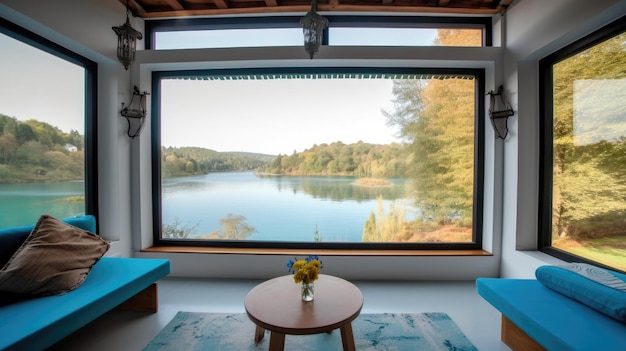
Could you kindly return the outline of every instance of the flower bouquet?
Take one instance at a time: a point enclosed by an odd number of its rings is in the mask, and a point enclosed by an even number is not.
[[[303,301],[309,301],[313,300],[314,292],[314,281],[318,279],[319,275],[319,272],[323,266],[321,261],[317,255],[311,255],[304,259],[299,259],[295,258],[288,261],[287,265],[289,272],[293,274],[294,282],[302,284],[301,288],[302,298]]]

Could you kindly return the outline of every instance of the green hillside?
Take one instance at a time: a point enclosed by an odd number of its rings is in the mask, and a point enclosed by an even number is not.
[[[15,118],[0,113],[0,183],[39,182],[76,180],[84,180],[84,136],[77,131],[66,133],[49,124],[35,120],[20,121]]]

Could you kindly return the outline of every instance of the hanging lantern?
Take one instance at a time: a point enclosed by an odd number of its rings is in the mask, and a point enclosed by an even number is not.
[[[312,0],[311,9],[300,21],[300,23],[303,29],[304,39],[304,46],[305,50],[309,55],[311,59],[318,50],[322,43],[323,39],[323,34],[328,25],[328,19],[316,13],[317,7],[316,0]]]
[[[117,53],[118,60],[122,63],[125,69],[128,70],[129,65],[134,61],[136,49],[136,40],[142,40],[142,34],[131,26],[129,20],[129,11],[128,2],[127,0],[126,9],[126,21],[123,25],[117,26],[112,28],[118,36]]]

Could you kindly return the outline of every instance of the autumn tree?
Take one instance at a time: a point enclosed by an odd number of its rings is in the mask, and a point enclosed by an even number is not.
[[[384,203],[382,197],[377,197],[377,205],[376,214],[372,211],[364,226],[362,238],[362,242],[398,242],[405,236],[404,229],[405,228],[404,221],[406,210],[404,207],[397,204],[390,204],[387,212],[385,212]]]
[[[588,238],[624,234],[622,229],[626,224],[626,172],[623,167],[626,156],[626,140],[624,136],[626,109],[626,93],[623,87],[614,89],[610,99],[593,93],[607,84],[618,84],[626,78],[626,53],[623,49],[623,44],[626,40],[626,32],[559,62],[553,66],[553,187],[552,220],[554,237]]]
[[[248,238],[256,229],[252,226],[247,223],[246,216],[229,213],[227,216],[219,220],[220,225],[222,226],[217,232],[220,238],[226,240],[244,240]]]
[[[399,127],[401,136],[409,142],[408,148],[412,157],[407,170],[415,185],[415,205],[421,209],[424,220],[435,221],[442,225],[454,222],[461,225],[471,225],[473,199],[475,94],[475,80],[471,77],[457,77],[442,75],[428,80],[396,80],[393,85],[394,103],[393,111],[386,111],[388,124]],[[446,45],[458,45],[469,40],[476,40],[475,35],[471,35],[461,30],[440,30],[438,41]]]

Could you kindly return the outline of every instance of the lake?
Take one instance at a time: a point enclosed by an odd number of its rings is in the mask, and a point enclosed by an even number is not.
[[[58,218],[64,218],[77,216],[85,213],[84,201],[67,201],[67,199],[76,196],[84,196],[84,182],[61,182],[59,183],[31,183],[9,184],[0,184],[0,228],[4,228],[13,226],[34,224],[44,212]]]
[[[218,220],[232,214],[245,216],[247,223],[257,229],[247,238],[251,240],[274,241],[312,241],[316,227],[323,241],[360,242],[364,225],[372,211],[376,212],[378,195],[382,196],[387,210],[389,204],[397,201],[411,204],[406,195],[410,192],[410,179],[388,179],[393,185],[389,187],[365,187],[354,185],[355,177],[339,177],[285,176],[257,177],[251,172],[228,172],[226,173],[211,173],[206,175],[171,178],[164,178],[162,182],[162,193],[163,223],[172,223],[177,220],[180,224],[191,227],[196,227],[196,236],[216,232],[221,226]]]
[[[194,237],[215,232],[221,227],[219,220],[231,214],[245,216],[247,223],[256,229],[248,239],[267,241],[312,241],[316,228],[323,241],[346,242],[360,242],[364,225],[372,211],[376,212],[378,195],[382,196],[386,211],[391,203],[400,202],[410,207],[409,196],[412,181],[405,179],[387,179],[394,185],[389,187],[366,187],[354,185],[355,177],[337,177],[287,176],[257,177],[251,172],[226,172],[203,175],[169,178],[162,179],[162,211],[163,223],[173,224],[176,220],[182,225],[195,228]],[[0,228],[35,223],[42,213],[48,213],[59,218],[69,217],[84,214],[83,202],[69,202],[64,200],[70,197],[84,195],[84,182],[63,182],[54,183],[0,184]]]

